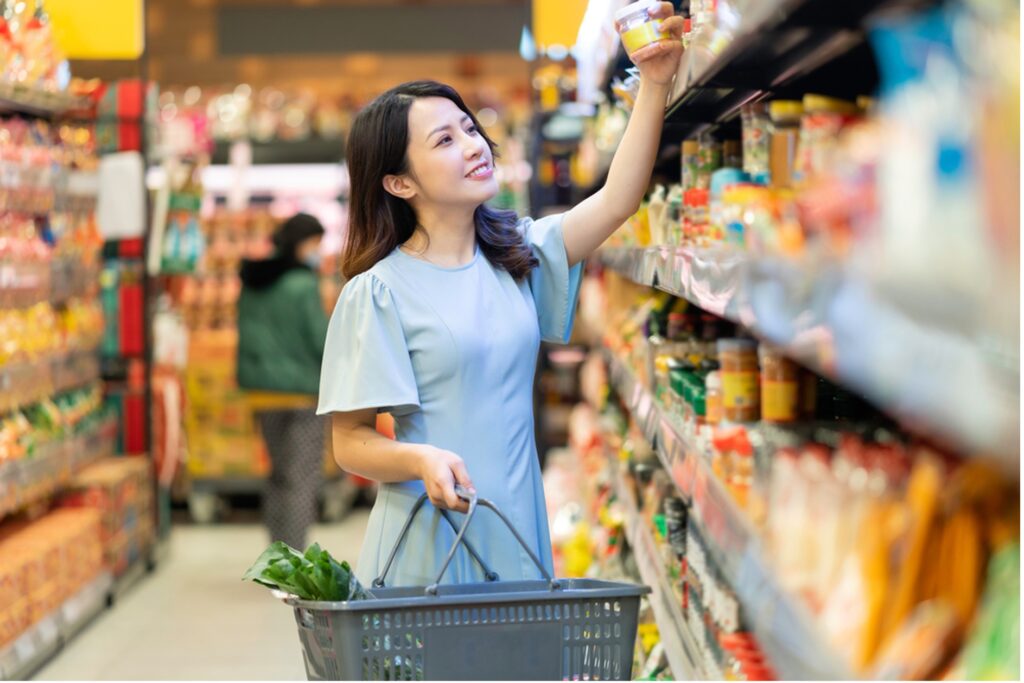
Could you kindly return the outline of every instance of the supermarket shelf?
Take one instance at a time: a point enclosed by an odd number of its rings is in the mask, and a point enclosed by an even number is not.
[[[108,599],[113,583],[110,573],[104,572],[98,579],[62,605],[60,610],[62,626],[61,631],[64,644],[69,640],[80,633],[95,617],[102,613],[107,606]]]
[[[74,261],[66,259],[53,261],[51,268],[51,281],[50,292],[45,299],[55,306],[63,305],[72,299],[83,298],[97,291],[99,279],[99,267],[88,267]]]
[[[88,100],[75,97],[66,93],[53,93],[26,87],[0,84],[0,114],[20,114],[51,119],[88,106]]]
[[[341,137],[327,138],[315,137],[303,140],[250,141],[253,165],[275,164],[339,164],[344,160],[345,139]],[[230,164],[230,153],[232,142],[217,141],[211,160],[211,164],[224,165]]]
[[[634,494],[624,479],[621,471],[616,466],[613,479],[617,499],[621,502],[626,516],[625,525],[626,537],[635,554],[642,581],[652,589],[650,600],[674,680],[711,680],[701,664],[700,651],[682,613],[681,607],[672,590],[661,560],[656,550],[655,542],[650,527],[641,515]]]
[[[715,561],[734,590],[753,631],[781,680],[831,680],[852,678],[851,674],[841,660],[822,639],[808,610],[781,587],[773,571],[764,559],[759,536],[712,471],[700,448],[670,416],[663,414],[649,390],[636,380],[629,369],[609,353],[611,383],[625,402],[638,426],[655,446],[664,468],[670,473],[684,499],[691,503],[691,519],[700,525]]]
[[[26,680],[54,656],[91,621],[105,609],[112,581],[109,573],[104,573],[68,600],[59,608],[36,624],[0,653],[0,675],[5,680]]]
[[[90,433],[77,435],[63,441],[44,445],[33,457],[0,464],[0,516],[9,514],[50,496],[68,484],[75,473],[98,460],[113,454],[117,430],[117,421],[110,419]]]
[[[796,89],[798,96],[808,91],[837,96],[852,97],[873,92],[877,83],[877,70],[863,28],[866,19],[882,10],[922,6],[936,3],[926,0],[868,0],[852,3],[838,3],[828,0],[759,0],[734,3],[733,25],[724,25],[699,37],[683,55],[665,120],[689,126],[682,137],[687,137],[712,124],[723,122],[736,115],[743,104],[761,99],[771,93],[787,95],[787,88]]]
[[[999,347],[982,333],[887,301],[866,281],[838,267],[818,264],[811,268],[783,260],[761,259],[733,250],[704,250],[668,247],[604,249],[597,256],[603,264],[638,284],[655,287],[688,300],[700,308],[743,325],[764,339],[784,349],[786,354],[824,377],[855,390],[909,427],[945,439],[960,452],[997,455],[1008,469],[1017,470],[1019,450],[1019,358],[1013,345]]]
[[[20,409],[41,401],[54,395],[72,390],[100,380],[100,363],[96,350],[84,350],[72,352],[60,357],[32,363],[21,363],[9,365],[0,368],[0,411],[10,411]]]

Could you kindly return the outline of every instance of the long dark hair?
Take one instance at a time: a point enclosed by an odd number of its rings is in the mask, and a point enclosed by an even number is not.
[[[415,99],[431,97],[445,97],[468,115],[496,157],[497,146],[484,130],[457,92],[450,86],[432,81],[416,81],[397,86],[378,97],[356,116],[346,145],[351,182],[350,220],[342,258],[342,269],[345,276],[351,278],[370,269],[413,235],[418,222],[415,211],[408,202],[387,192],[383,186],[384,176],[408,173],[407,147],[409,143],[408,112]],[[517,281],[524,277],[539,263],[522,236],[516,229],[517,217],[515,212],[480,205],[474,215],[476,238],[482,253],[493,265],[504,269]]]

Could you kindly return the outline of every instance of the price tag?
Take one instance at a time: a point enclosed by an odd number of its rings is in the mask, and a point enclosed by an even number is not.
[[[676,252],[672,277],[670,281],[672,287],[678,290],[681,296],[686,294],[688,288],[685,275],[687,271],[685,253],[681,252]]]
[[[629,406],[635,417],[639,415],[639,404],[644,391],[643,387],[638,383],[632,384],[631,393],[631,398],[629,402]]]
[[[28,661],[37,653],[37,648],[33,638],[34,634],[33,631],[25,634],[14,643],[14,651],[20,664]]]
[[[662,449],[665,459],[666,464],[671,467],[677,457],[678,451],[678,440],[675,431],[667,418],[660,419],[660,433]]]
[[[51,616],[40,622],[38,626],[38,631],[44,644],[56,642],[59,636],[59,629],[55,618]]]
[[[67,624],[75,624],[79,619],[83,611],[82,598],[83,597],[79,596],[78,597],[71,599],[62,606],[62,617]]]
[[[638,399],[636,403],[636,415],[637,421],[643,430],[645,435],[649,435],[648,424],[651,412],[651,399],[650,394],[645,391],[638,385],[637,390]]]

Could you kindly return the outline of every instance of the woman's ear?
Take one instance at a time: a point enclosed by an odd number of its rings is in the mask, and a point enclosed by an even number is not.
[[[415,186],[407,175],[386,175],[383,179],[382,183],[385,190],[392,195],[402,199],[409,200],[416,196],[417,192]]]

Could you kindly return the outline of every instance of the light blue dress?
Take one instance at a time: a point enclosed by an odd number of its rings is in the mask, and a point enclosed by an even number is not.
[[[534,433],[533,386],[540,339],[566,344],[572,330],[583,264],[569,268],[562,233],[562,214],[537,220],[522,219],[518,225],[540,264],[519,284],[478,251],[469,265],[444,269],[396,250],[368,271],[353,278],[344,288],[329,325],[322,370],[318,414],[373,408],[394,414],[398,441],[427,444],[454,452],[464,459],[479,496],[495,501],[551,573],[552,560],[547,517]],[[455,536],[449,525],[429,503],[419,513],[386,579],[387,586],[424,586],[433,583]],[[379,574],[414,503],[425,488],[421,481],[381,485],[355,572],[366,586]],[[477,551],[502,580],[539,579],[539,571],[493,512],[480,508],[467,535]],[[466,550],[460,549],[441,583],[481,582],[485,575]],[[453,520],[460,525],[464,516],[453,513]],[[344,549],[337,549],[338,558],[346,559]]]

